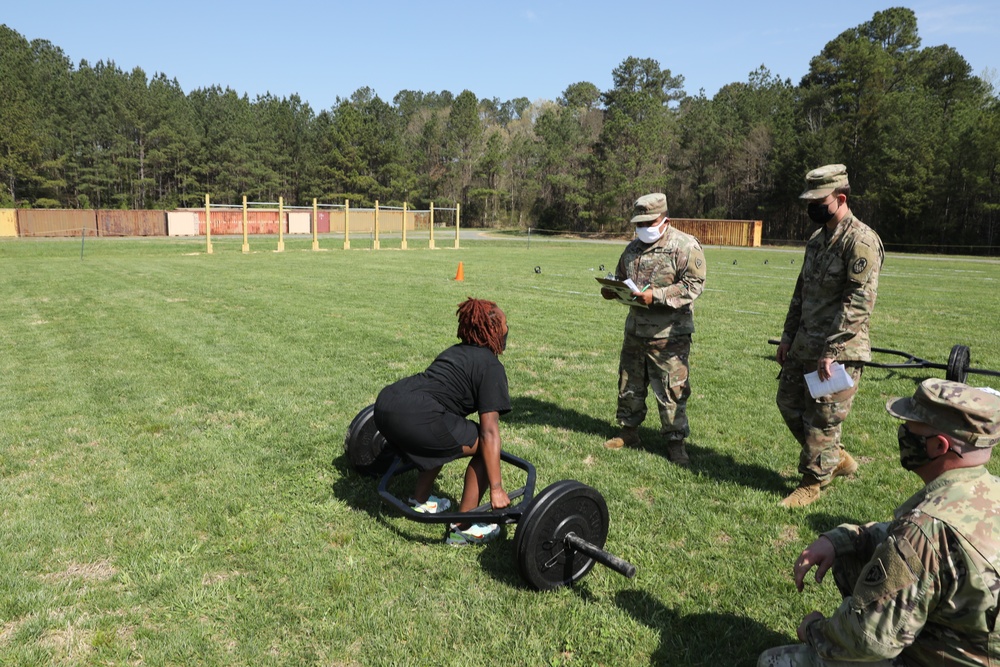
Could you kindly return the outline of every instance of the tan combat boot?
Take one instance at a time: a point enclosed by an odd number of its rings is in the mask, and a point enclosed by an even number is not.
[[[627,445],[632,446],[640,444],[641,440],[639,436],[637,427],[631,427],[623,426],[618,436],[612,438],[604,442],[604,447],[610,449],[619,449]]]
[[[784,507],[801,507],[809,505],[820,497],[822,483],[812,475],[807,473],[803,477],[798,486],[795,490],[780,502],[780,505]]]
[[[686,450],[684,440],[673,440],[667,442],[667,456],[668,460],[679,466],[686,467],[690,465],[690,460]]]
[[[842,450],[842,456],[839,463],[832,472],[830,479],[831,482],[836,477],[853,475],[858,470],[858,464],[854,458],[845,450]]]

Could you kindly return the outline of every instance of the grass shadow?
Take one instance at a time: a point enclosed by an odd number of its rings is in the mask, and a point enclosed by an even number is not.
[[[686,448],[691,459],[689,470],[720,482],[727,482],[783,496],[791,490],[792,482],[772,468],[738,461],[731,456],[720,453],[712,448],[699,446],[695,440],[688,439]],[[640,428],[640,435],[642,442],[638,445],[631,448],[666,457],[666,444],[657,430]]]
[[[377,491],[379,477],[363,475],[354,469],[347,454],[343,452],[332,460],[333,467],[339,474],[331,486],[334,496],[354,509],[366,512],[373,518],[378,518],[382,513],[384,505]]]
[[[514,542],[513,538],[516,525],[509,525],[503,527],[502,536],[484,546],[464,547],[460,548],[475,548],[480,550],[479,559],[480,566],[486,574],[499,583],[512,588],[528,589],[528,585],[519,574],[514,551]]]
[[[611,420],[598,419],[589,415],[532,397],[516,396],[511,398],[513,411],[503,416],[503,421],[511,424],[528,425],[544,425],[569,429],[578,432],[586,433],[598,436],[602,438],[611,437],[615,428]]]
[[[721,454],[709,448],[698,446],[698,442],[688,439],[688,450],[692,460],[691,470],[724,482],[730,482],[783,496],[790,491],[789,481],[774,470],[763,466],[741,463],[729,456]],[[504,421],[514,424],[546,425],[565,428],[603,438],[611,437],[616,431],[611,423],[550,402],[531,397],[512,397],[513,412],[504,416]],[[659,433],[654,429],[640,427],[641,443],[633,448],[666,457],[666,447]]]
[[[664,605],[650,594],[639,590],[623,590],[616,595],[615,604],[635,619],[660,634],[660,645],[650,656],[650,666],[676,666],[755,665],[759,654],[768,648],[794,643],[792,638],[772,630],[758,622],[745,617],[723,613],[705,613],[682,615]],[[738,662],[731,662],[734,655],[743,656]]]
[[[434,544],[443,540],[444,527],[441,523],[441,536],[430,537],[424,532],[413,532],[402,529],[387,519],[400,515],[384,501],[378,492],[379,476],[364,475],[356,471],[352,466],[349,458],[345,453],[333,459],[333,465],[340,474],[331,486],[334,495],[353,509],[364,512],[403,539],[424,544]],[[400,489],[412,486],[415,473],[411,471],[393,479],[389,490],[394,493],[401,493]]]

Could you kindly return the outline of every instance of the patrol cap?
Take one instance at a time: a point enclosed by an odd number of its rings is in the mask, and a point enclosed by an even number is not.
[[[667,201],[664,193],[652,193],[643,196],[636,200],[633,206],[633,216],[630,223],[635,223],[651,221],[656,219],[660,216],[668,213]]]
[[[925,423],[938,430],[974,447],[988,448],[1000,443],[1000,397],[989,392],[957,382],[932,378],[923,381],[917,388],[913,397],[902,397],[890,399],[886,404],[887,411],[894,416],[901,419]]]
[[[807,190],[800,195],[799,199],[810,200],[824,199],[836,189],[849,186],[848,174],[846,166],[842,164],[831,164],[814,169],[808,172],[806,176]]]

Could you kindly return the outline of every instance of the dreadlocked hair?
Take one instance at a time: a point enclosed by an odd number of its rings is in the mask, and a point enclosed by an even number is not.
[[[457,335],[463,343],[486,347],[492,351],[498,356],[503,352],[504,344],[500,317],[501,311],[495,302],[469,297],[459,305],[457,311],[459,321]]]

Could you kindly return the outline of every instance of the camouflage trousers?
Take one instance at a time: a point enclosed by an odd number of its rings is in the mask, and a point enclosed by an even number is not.
[[[647,388],[651,387],[656,400],[661,424],[660,432],[669,440],[682,440],[690,434],[686,410],[687,400],[691,392],[689,380],[689,356],[692,338],[689,334],[668,338],[648,339],[626,334],[621,348],[619,371],[617,421],[622,426],[637,427],[644,421],[647,411],[646,403]]]
[[[854,387],[814,400],[809,393],[803,374],[816,370],[815,362],[804,363],[797,359],[788,358],[782,367],[776,399],[777,406],[789,429],[801,446],[798,470],[802,475],[811,474],[822,482],[827,482],[842,456],[841,425],[850,412],[863,370],[863,362],[841,362],[854,382]]]
[[[810,646],[805,644],[796,644],[769,649],[761,654],[757,663],[757,667],[856,667],[861,664],[874,667],[906,667],[900,658],[863,663],[834,660],[825,660],[818,656],[814,649]]]

